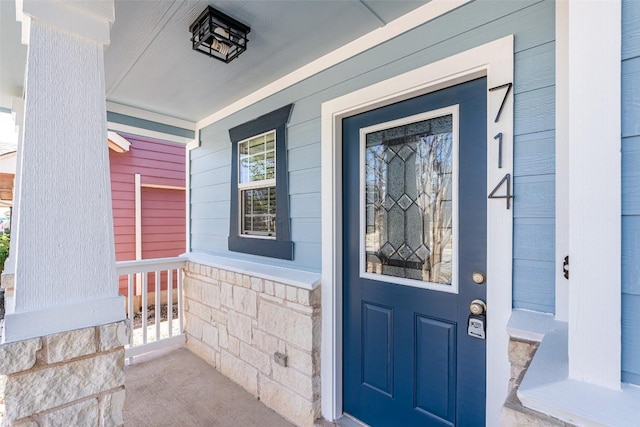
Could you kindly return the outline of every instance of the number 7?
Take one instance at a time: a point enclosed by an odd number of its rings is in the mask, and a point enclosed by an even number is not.
[[[508,96],[512,88],[513,84],[513,83],[510,82],[505,84],[488,89],[490,92],[493,91],[505,88],[506,87],[507,89],[495,119],[494,122],[498,122]]]

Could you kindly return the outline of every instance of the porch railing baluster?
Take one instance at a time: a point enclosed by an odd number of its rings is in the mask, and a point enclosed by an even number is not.
[[[169,336],[173,336],[173,326],[172,322],[173,318],[173,269],[169,269],[167,272],[167,316]]]
[[[161,274],[158,269],[155,273],[155,333],[156,331],[155,337],[155,341],[160,341],[160,323],[162,307],[161,304]]]
[[[182,299],[183,271],[186,266],[186,260],[177,257],[142,260],[116,262],[118,276],[127,276],[127,316],[130,321],[132,332],[125,350],[125,357],[128,363],[133,362],[133,357],[139,355],[171,346],[184,344]],[[155,277],[154,286],[155,296],[150,300],[154,307],[155,326],[149,336],[149,285],[148,275],[153,272]],[[167,271],[166,288],[167,317],[163,321],[161,296],[163,284],[162,272]],[[136,327],[138,322],[134,322],[136,308],[136,289],[140,289],[141,303],[141,324]],[[177,312],[177,326],[173,318],[175,312],[173,308],[174,286],[177,292],[178,307]],[[172,277],[175,270],[177,281]],[[163,331],[166,326],[166,332],[163,338]],[[176,325],[179,330],[173,331]],[[155,336],[152,335],[155,328]]]
[[[178,294],[178,314],[179,330],[182,332],[184,329],[183,320],[183,270],[181,269],[177,271],[178,287],[177,286]]]
[[[132,272],[127,275],[128,279],[128,284],[127,291],[129,296],[128,301],[127,317],[130,323],[130,327],[133,328],[134,308],[134,297],[133,299],[134,291],[134,280],[135,276]],[[129,335],[129,347],[132,348],[134,343],[133,341],[134,337],[132,332]],[[127,361],[129,364],[133,362],[133,358],[131,356]]]
[[[148,326],[148,314],[147,310],[148,302],[148,274],[142,274],[142,318],[141,316],[142,322],[142,330],[143,344],[147,344],[148,340],[147,332]]]

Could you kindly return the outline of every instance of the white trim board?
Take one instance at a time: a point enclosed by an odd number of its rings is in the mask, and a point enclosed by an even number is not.
[[[357,55],[451,11],[467,3],[472,0],[431,0],[430,2],[363,36],[323,56],[288,74],[245,97],[225,107],[197,122],[196,131],[220,120],[255,103]]]
[[[133,126],[131,126],[113,122],[107,122],[107,127],[109,131],[119,132],[161,140],[178,143],[186,145],[192,143],[195,139],[178,136],[162,132],[154,131]]]
[[[78,302],[62,306],[48,307],[42,310],[27,312],[13,312],[6,315],[4,323],[4,335],[2,339],[2,343],[14,342],[84,328],[118,322],[126,320],[124,296],[118,296]]]
[[[568,156],[568,207],[570,263],[570,273],[568,303],[568,334],[569,378],[620,391],[621,375],[621,249],[622,190],[621,165],[621,0],[602,2],[567,2],[568,13],[567,26],[568,43],[566,80],[557,81],[567,94],[566,122],[558,124],[564,127]],[[596,34],[588,28],[595,21],[607,31]],[[607,173],[594,173],[594,165]],[[555,200],[567,199],[565,194]],[[593,316],[600,311],[604,316]]]
[[[170,190],[185,191],[187,187],[181,186],[162,185],[160,184],[149,184],[141,183],[140,186],[142,188],[146,188],[161,189]]]
[[[322,342],[321,349],[322,416],[331,421],[342,416],[342,213],[341,199],[342,195],[341,158],[342,120],[349,116],[484,76],[489,88],[513,82],[513,59],[514,37],[508,36],[323,103],[321,118],[322,212]],[[487,328],[487,414],[486,425],[500,425],[500,412],[508,390],[509,373],[507,323],[510,316],[512,304],[512,263],[513,221],[512,210],[505,209],[504,199],[488,200],[487,209],[487,279],[487,303],[490,316]],[[504,96],[504,91],[488,92],[487,107],[487,187],[489,192],[508,173],[513,171],[513,90],[506,101],[499,124],[494,119]],[[503,135],[503,169],[496,168],[497,146],[492,139],[500,131]]]
[[[450,106],[424,112],[394,120],[376,124],[365,128],[360,128],[359,173],[360,180],[359,193],[359,219],[360,223],[359,236],[366,236],[366,166],[365,162],[366,140],[367,134],[393,128],[448,115],[452,116],[452,148],[451,152],[452,160],[452,234],[450,238],[452,245],[452,256],[451,263],[452,275],[450,283],[444,283],[430,282],[385,274],[366,271],[366,262],[361,262],[359,268],[359,277],[365,279],[441,292],[457,294],[459,290],[458,273],[458,237],[459,229],[458,216],[459,154],[459,105],[455,104]],[[360,239],[359,246],[359,260],[366,260],[366,239]]]
[[[125,138],[120,135],[117,132],[109,131],[107,133],[109,148],[119,153],[128,152],[130,149],[130,142]]]
[[[174,117],[145,110],[109,101],[106,101],[107,111],[124,115],[131,117],[160,123],[175,127],[196,131],[196,123],[187,120],[179,119]]]

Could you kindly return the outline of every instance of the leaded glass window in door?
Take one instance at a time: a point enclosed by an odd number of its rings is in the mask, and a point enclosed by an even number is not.
[[[390,277],[443,285],[452,285],[455,258],[454,231],[455,222],[454,208],[454,158],[456,149],[454,130],[454,114],[447,114],[400,125],[369,131],[365,129],[363,134],[364,152],[364,238],[365,273],[392,281]]]

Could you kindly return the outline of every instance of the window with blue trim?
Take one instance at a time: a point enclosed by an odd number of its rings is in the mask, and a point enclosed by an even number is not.
[[[228,250],[237,252],[289,260],[293,260],[293,243],[290,238],[289,202],[287,167],[286,127],[293,105],[291,104],[230,129],[229,133],[232,144],[230,227],[228,242]]]

